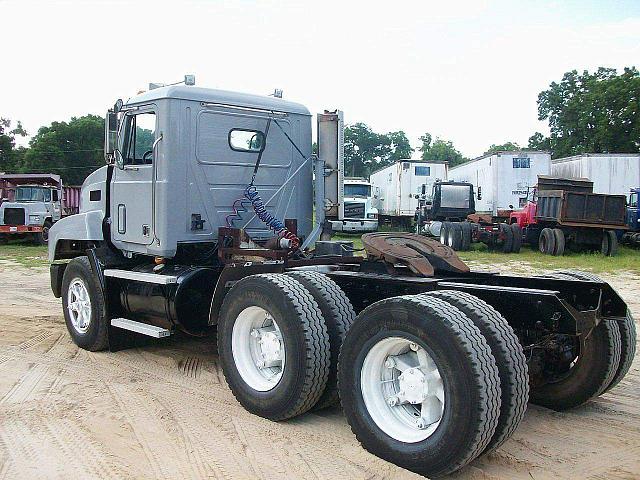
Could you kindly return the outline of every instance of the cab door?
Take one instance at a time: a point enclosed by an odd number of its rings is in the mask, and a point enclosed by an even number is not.
[[[122,164],[114,169],[111,190],[111,215],[112,221],[111,232],[114,241],[142,245],[149,245],[154,240],[153,221],[153,212],[154,164],[155,158],[154,145],[157,135],[157,118],[155,110],[151,107],[146,107],[127,113],[123,119],[120,142],[120,153],[122,157]]]

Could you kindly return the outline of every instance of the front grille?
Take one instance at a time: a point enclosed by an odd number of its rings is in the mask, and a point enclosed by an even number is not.
[[[356,218],[361,219],[365,217],[365,203],[359,203],[345,202],[344,209],[344,214],[345,218]]]
[[[4,213],[4,225],[25,225],[25,212],[24,208],[5,208]]]

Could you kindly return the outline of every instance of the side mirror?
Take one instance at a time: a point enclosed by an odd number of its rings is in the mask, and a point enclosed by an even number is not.
[[[118,114],[112,110],[108,110],[105,121],[105,141],[104,145],[105,159],[108,163],[113,163],[114,155],[117,149]]]

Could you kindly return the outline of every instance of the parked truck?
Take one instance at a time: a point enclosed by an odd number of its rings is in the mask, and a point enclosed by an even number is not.
[[[427,185],[424,186],[416,216],[416,233],[438,237],[441,243],[448,246],[456,251],[465,251],[470,249],[472,243],[477,242],[483,243],[493,250],[499,249],[504,253],[520,253],[522,232],[519,226],[515,223],[511,225],[505,221],[496,223],[493,216],[488,214],[481,215],[476,214],[475,203],[474,187],[471,183],[451,181],[433,183],[431,195],[427,195]]]
[[[410,227],[415,215],[423,185],[427,184],[427,191],[430,192],[433,184],[438,180],[448,180],[448,166],[447,162],[412,160],[408,159],[398,161],[394,164],[373,172],[370,177],[371,184],[380,191],[376,206],[378,210],[380,224],[389,224],[406,228]]]
[[[620,230],[627,230],[626,219],[626,197],[622,195],[593,194],[593,182],[587,179],[570,179],[547,176],[539,176],[537,186],[532,192],[532,198],[521,211],[511,213],[510,222],[518,225],[522,228],[524,241],[539,248],[542,253],[560,256],[569,248],[576,250],[600,250],[603,255],[612,256],[617,255],[618,245],[618,236],[616,232]]]
[[[64,316],[71,339],[81,348],[92,351],[127,348],[139,334],[163,339],[179,331],[194,335],[216,334],[219,362],[232,393],[248,411],[276,422],[339,403],[354,433],[366,450],[417,473],[435,477],[453,472],[505,442],[521,422],[528,400],[560,411],[582,404],[613,387],[627,374],[635,352],[635,325],[624,300],[603,280],[577,272],[557,272],[536,278],[472,271],[448,247],[413,233],[366,233],[362,238],[367,255],[356,256],[348,249],[334,249],[331,241],[316,242],[338,206],[343,132],[340,111],[317,115],[319,156],[312,157],[312,116],[303,105],[280,99],[186,86],[156,88],[114,105],[105,119],[105,166],[92,173],[83,183],[81,213],[61,219],[50,229],[51,286],[55,296],[62,298]],[[311,223],[314,202],[316,223]]]
[[[63,217],[77,213],[79,208],[80,187],[63,186],[60,175],[50,174],[1,174],[0,179],[2,190],[2,198],[0,204],[0,241],[5,241],[13,237],[20,238],[31,237],[37,244],[46,244],[48,240],[48,233],[52,225]]]
[[[476,196],[476,210],[478,214],[485,214],[501,218],[508,218],[509,212],[524,206],[528,189],[534,186],[538,175],[549,175],[551,162],[550,152],[521,150],[523,151],[505,151],[488,154],[449,169],[449,179],[454,181],[467,182],[474,185]]]
[[[378,212],[377,208],[373,207],[374,197],[372,193],[372,186],[370,182],[363,178],[353,177],[344,177],[342,203],[343,207],[337,220],[331,221],[331,227],[333,231],[340,232],[369,232],[378,230]]]
[[[622,234],[622,242],[635,247],[640,247],[640,206],[638,201],[640,194],[640,188],[636,187],[631,189],[628,199],[626,213],[626,223],[628,230]]]

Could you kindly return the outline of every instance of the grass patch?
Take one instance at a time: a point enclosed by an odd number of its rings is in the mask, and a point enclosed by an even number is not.
[[[507,254],[489,251],[485,244],[473,244],[471,251],[457,253],[463,261],[487,266],[508,264],[510,269],[516,272],[520,270],[524,272],[531,267],[544,270],[559,269],[573,269],[589,271],[596,273],[619,271],[629,271],[640,273],[640,250],[620,246],[617,257],[606,257],[598,253],[579,253],[567,251],[564,256],[556,257],[542,254],[537,250],[524,246],[519,254]],[[363,246],[360,234],[350,234],[340,233],[333,235],[332,240],[343,240],[353,242],[355,249],[361,249]],[[356,254],[365,256],[364,252],[356,252]]]
[[[6,260],[18,263],[23,266],[31,268],[36,267],[40,267],[48,265],[47,246],[40,246],[12,242],[5,245],[0,245],[0,260]]]
[[[506,254],[499,252],[490,252],[484,244],[474,244],[471,251],[457,253],[462,260],[487,265],[496,265],[506,263],[512,264],[517,267],[518,262],[532,267],[542,269],[573,269],[591,271],[596,273],[609,272],[620,270],[631,271],[640,273],[640,251],[621,246],[616,257],[607,257],[597,253],[579,253],[567,251],[563,256],[556,257],[543,254],[524,245],[519,254]]]

